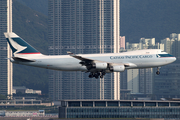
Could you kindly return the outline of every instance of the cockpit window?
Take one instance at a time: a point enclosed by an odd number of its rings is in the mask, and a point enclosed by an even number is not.
[[[158,54],[159,57],[175,57],[173,55],[167,54]]]

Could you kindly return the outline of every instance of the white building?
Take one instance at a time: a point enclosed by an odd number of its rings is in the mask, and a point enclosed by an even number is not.
[[[127,70],[127,89],[132,91],[130,92],[132,93],[139,93],[139,69],[131,69]]]
[[[38,110],[34,111],[35,110],[31,111],[6,111],[5,113],[5,117],[41,117],[45,116],[45,111],[43,110]]]
[[[41,90],[37,90],[29,89],[24,86],[13,86],[13,94],[15,94],[19,92],[23,93],[24,95],[24,93],[29,94],[41,94]]]
[[[140,41],[141,44],[140,49],[144,49],[153,48],[154,45],[155,47],[155,38],[141,38]]]

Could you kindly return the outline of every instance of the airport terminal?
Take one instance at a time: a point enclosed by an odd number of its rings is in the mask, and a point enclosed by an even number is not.
[[[173,119],[180,118],[180,101],[170,101],[142,100],[63,100],[61,101],[61,105],[59,108],[59,118],[166,118]]]

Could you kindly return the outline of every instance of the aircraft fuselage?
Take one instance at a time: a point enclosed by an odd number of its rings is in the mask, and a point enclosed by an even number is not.
[[[126,70],[127,69],[131,69],[146,68],[159,67],[173,62],[177,59],[176,58],[170,55],[165,52],[162,52],[162,50],[156,49],[150,49],[146,50],[142,50],[134,51],[119,53],[96,54],[77,54],[80,55],[82,57],[99,61],[102,61],[108,63],[120,64],[125,65]],[[56,70],[65,71],[87,71],[87,67],[80,64],[81,60],[79,60],[68,55],[46,55],[38,54],[36,55],[21,55],[21,58],[30,59],[35,61],[33,62],[20,62],[14,61],[14,63],[22,64],[32,66],[39,67]]]

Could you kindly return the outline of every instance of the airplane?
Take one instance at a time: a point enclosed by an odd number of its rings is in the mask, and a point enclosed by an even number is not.
[[[12,50],[13,54],[12,58],[7,58],[13,63],[31,66],[49,69],[63,71],[76,71],[89,72],[89,78],[91,78],[95,77],[96,79],[101,78],[103,78],[106,73],[118,72],[122,72],[126,69],[133,69],[150,68],[157,67],[157,71],[156,74],[159,75],[160,73],[159,69],[160,67],[171,63],[175,61],[176,59],[177,58],[159,49],[148,49],[132,51],[119,53],[115,53],[93,54],[75,54],[71,52],[67,52],[68,55],[46,55],[42,54],[25,41],[20,37],[11,31],[10,33],[4,33],[5,36]]]

